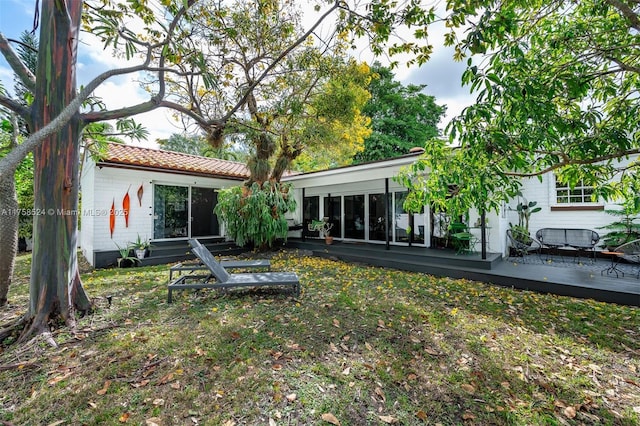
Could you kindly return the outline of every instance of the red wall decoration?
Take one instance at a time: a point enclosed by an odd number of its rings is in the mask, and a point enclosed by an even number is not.
[[[109,223],[111,238],[113,238],[113,234],[115,227],[115,217],[116,219],[115,210],[115,199],[113,199],[112,204],[109,215]]]
[[[127,192],[124,197],[123,200],[123,213],[125,221],[125,227],[128,227],[129,225],[130,202],[129,190],[127,190]]]
[[[139,205],[141,208],[142,204],[143,190],[143,184],[141,184],[137,191],[137,196],[139,201]]]

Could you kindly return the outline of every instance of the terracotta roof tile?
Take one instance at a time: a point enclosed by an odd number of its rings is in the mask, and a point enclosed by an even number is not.
[[[177,171],[193,174],[246,179],[249,175],[246,165],[242,163],[175,152],[114,143],[108,143],[106,153],[99,163],[105,165],[109,164]]]

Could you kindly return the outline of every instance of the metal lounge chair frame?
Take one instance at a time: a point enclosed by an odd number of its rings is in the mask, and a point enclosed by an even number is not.
[[[247,269],[260,268],[269,271],[271,267],[270,259],[252,259],[250,260],[220,260],[219,263],[226,269]],[[173,281],[173,277],[176,272],[179,276],[185,271],[192,273],[196,271],[202,271],[210,269],[200,261],[197,262],[185,263],[179,263],[170,267],[169,277],[169,281]],[[209,250],[196,239],[190,239],[189,243],[193,249],[193,247],[200,247],[205,250]]]
[[[613,251],[621,254],[616,254],[620,259],[624,259],[626,261],[637,265],[640,264],[640,239],[636,239],[616,247]],[[638,269],[637,278],[640,278],[640,266]]]
[[[526,263],[526,255],[531,252],[535,252],[540,259],[540,254],[542,246],[540,242],[533,238],[529,237],[530,241],[528,244],[515,238],[510,228],[506,233],[510,243],[510,247],[514,250],[516,256],[522,257],[524,263]],[[508,258],[511,258],[511,250],[509,250],[509,254]]]
[[[298,276],[292,272],[278,272],[244,273],[230,274],[226,270],[214,257],[209,250],[204,247],[197,241],[190,240],[192,251],[207,268],[209,273],[207,274],[193,274],[183,275],[170,282],[168,286],[168,303],[172,303],[172,292],[175,290],[212,288],[213,289],[223,289],[246,287],[260,287],[264,286],[277,287],[290,287],[297,297],[300,293],[300,284]]]

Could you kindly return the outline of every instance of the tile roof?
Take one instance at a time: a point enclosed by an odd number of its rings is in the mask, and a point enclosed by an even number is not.
[[[106,152],[98,164],[103,165],[117,165],[158,170],[166,170],[183,172],[188,174],[207,175],[218,177],[224,177],[240,179],[246,179],[249,175],[249,171],[244,163],[191,155],[182,153],[141,147],[116,143],[108,143]]]

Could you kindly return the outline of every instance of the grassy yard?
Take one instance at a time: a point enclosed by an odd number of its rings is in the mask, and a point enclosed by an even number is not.
[[[525,292],[470,281],[449,279],[302,256],[294,252],[279,252],[272,257],[273,270],[295,270],[302,280],[302,294],[297,300],[280,291],[178,292],[172,305],[166,303],[168,266],[87,271],[83,275],[84,285],[96,304],[95,313],[80,320],[75,335],[61,329],[53,334],[59,347],[54,349],[39,339],[25,346],[0,348],[0,423],[20,425],[92,425],[96,424],[175,425],[528,425],[640,425],[640,309],[571,298]],[[23,313],[28,301],[29,256],[19,257],[16,281],[9,294],[11,306],[0,309],[2,324]]]

